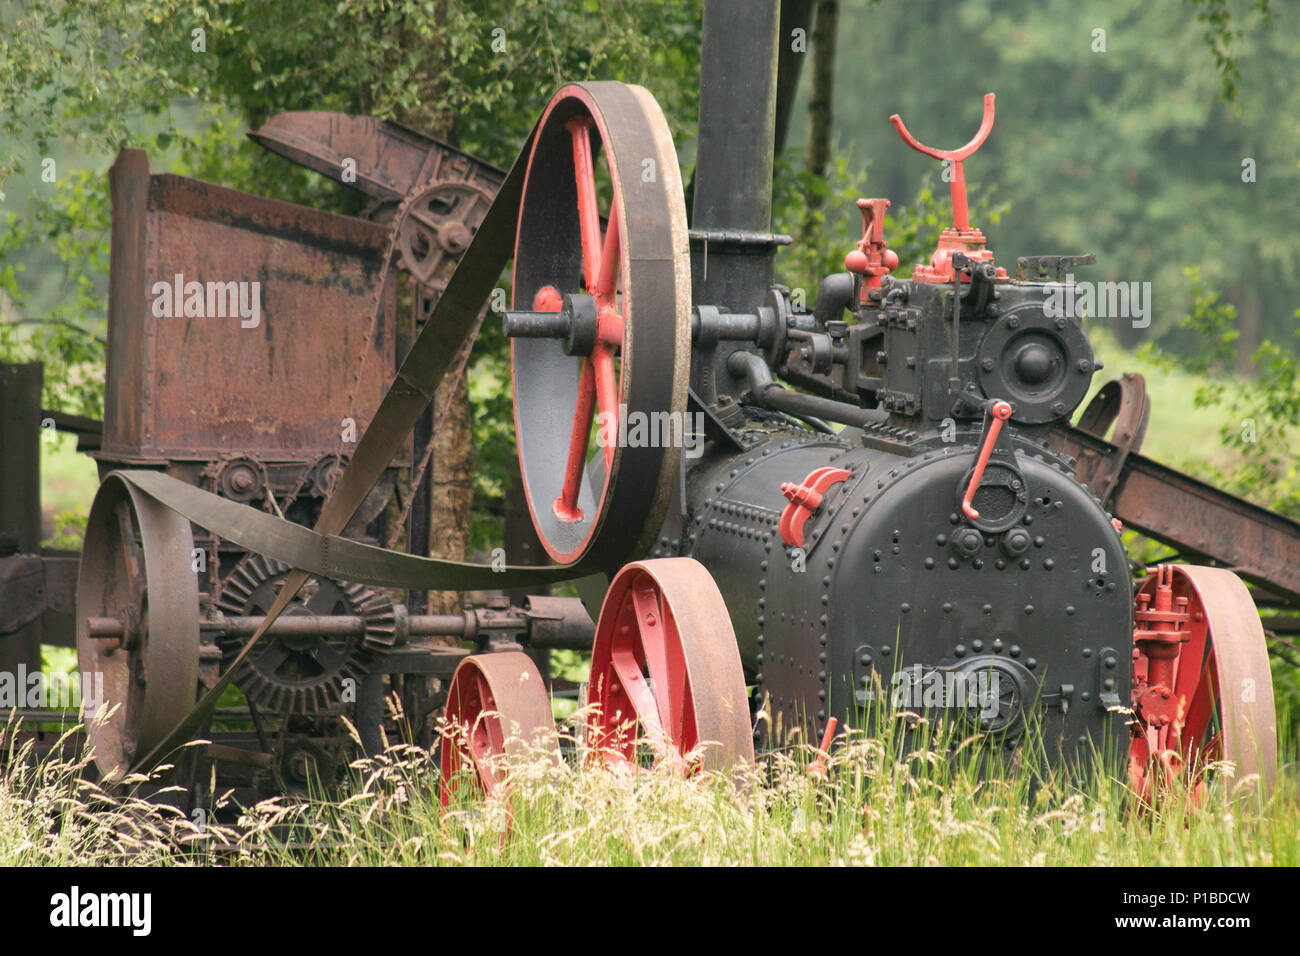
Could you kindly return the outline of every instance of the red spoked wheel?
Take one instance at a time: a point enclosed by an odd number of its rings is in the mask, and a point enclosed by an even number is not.
[[[440,801],[444,809],[448,807],[468,769],[476,789],[490,797],[504,794],[509,759],[549,749],[552,761],[559,761],[549,696],[536,664],[520,651],[469,656],[459,664],[449,686],[445,717],[448,728],[441,741],[440,774]]]
[[[652,96],[640,87],[605,82],[566,85],[553,97],[539,123],[529,157],[515,248],[513,310],[505,315],[505,333],[510,336],[517,451],[530,514],[545,550],[556,562],[616,566],[630,554],[645,551],[662,524],[679,460],[689,372],[690,330],[689,248],[680,173],[667,123]],[[659,429],[646,440],[624,440],[629,421]]]
[[[599,758],[616,762],[635,762],[638,743],[643,739],[662,760],[683,761],[694,752],[701,768],[716,769],[754,761],[753,740],[745,682],[738,648],[725,603],[707,569],[692,558],[667,558],[630,563],[611,582],[597,624],[588,689],[588,744]]]
[[[1129,767],[1130,786],[1145,803],[1180,780],[1198,802],[1209,784],[1208,772],[1216,761],[1233,763],[1234,786],[1255,777],[1258,791],[1266,796],[1272,791],[1277,759],[1276,722],[1272,682],[1264,634],[1255,604],[1242,581],[1228,570],[1184,565],[1160,565],[1138,590],[1135,617],[1133,685],[1134,724]]]

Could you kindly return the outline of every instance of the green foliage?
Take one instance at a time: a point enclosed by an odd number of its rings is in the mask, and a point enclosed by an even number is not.
[[[501,501],[507,491],[507,484],[515,466],[514,420],[509,346],[502,330],[499,315],[488,313],[468,367],[469,399],[473,412],[472,425],[475,454],[475,501],[470,551],[489,552],[503,540],[503,517],[493,503]]]
[[[88,516],[85,506],[79,506],[72,511],[56,512],[54,516],[55,532],[54,536],[43,543],[43,547],[59,550],[80,551],[84,537]]]
[[[45,362],[44,407],[95,416],[102,414],[106,311],[105,298],[109,253],[108,242],[111,214],[107,193],[98,175],[89,170],[78,170],[55,185],[54,195],[34,198],[25,219],[8,212],[0,242],[0,289],[15,311],[23,308],[29,296],[17,279],[26,266],[17,260],[25,250],[35,247],[54,254],[54,262],[48,267],[60,270],[58,302],[43,319],[23,321],[0,315],[0,356],[9,361],[39,361]]]
[[[0,201],[7,178],[26,169],[22,148],[32,142],[39,154],[47,155],[52,145],[65,138],[93,151],[115,146],[131,139],[133,122],[143,115],[170,121],[173,102],[201,94],[192,60],[204,54],[191,53],[191,28],[211,29],[210,5],[179,0],[108,0],[96,3],[72,2],[37,3],[19,0],[0,13],[0,128],[8,139],[0,155]]]
[[[1205,25],[1204,41],[1210,50],[1222,80],[1222,99],[1234,103],[1237,93],[1237,85],[1241,80],[1239,57],[1234,47],[1236,42],[1242,39],[1247,28],[1240,25],[1241,16],[1234,19],[1229,0],[1187,0],[1191,6],[1198,9],[1196,21]],[[1251,0],[1250,7],[1252,12],[1258,15],[1258,26],[1263,29],[1271,25],[1270,0]]]
[[[1237,349],[1236,308],[1210,289],[1197,267],[1186,269],[1193,307],[1179,325],[1203,345],[1200,351],[1181,358],[1149,345],[1142,353],[1168,368],[1181,367],[1204,377],[1194,390],[1193,404],[1196,409],[1224,409],[1230,418],[1219,430],[1222,443],[1233,455],[1233,464],[1221,469],[1207,464],[1205,477],[1222,487],[1290,517],[1300,520],[1300,458],[1293,435],[1300,416],[1300,357],[1265,339],[1251,359],[1257,374],[1254,380],[1244,380],[1232,373]]]

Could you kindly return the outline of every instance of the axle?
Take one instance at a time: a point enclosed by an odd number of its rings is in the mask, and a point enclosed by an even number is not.
[[[408,615],[404,605],[393,606],[399,644],[409,637],[451,637],[467,641],[486,642],[495,636],[514,636],[529,647],[585,650],[589,648],[594,634],[594,625],[578,598],[529,597],[526,607],[482,607],[467,609],[460,614],[434,615]],[[357,615],[304,615],[278,616],[267,631],[268,636],[299,638],[364,636],[367,632],[367,619]],[[200,622],[200,629],[218,636],[247,637],[257,632],[265,620],[264,616],[228,616],[213,608]],[[131,620],[120,617],[92,616],[86,618],[88,637],[98,640],[117,640],[125,645],[139,629]]]

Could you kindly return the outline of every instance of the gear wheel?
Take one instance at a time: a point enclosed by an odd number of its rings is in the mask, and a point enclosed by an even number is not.
[[[419,284],[441,291],[468,245],[492,201],[491,194],[477,185],[461,181],[435,181],[424,186],[405,201],[397,213],[397,245],[401,255],[401,265]]]
[[[312,615],[362,616],[366,623],[365,635],[304,636],[267,634],[241,666],[233,681],[256,705],[281,713],[302,714],[319,713],[343,703],[344,682],[350,678],[358,683],[366,672],[375,646],[392,646],[395,638],[395,616],[392,602],[385,594],[360,585],[311,577],[281,617]],[[226,580],[217,605],[224,614],[235,616],[262,616],[269,610],[290,568],[285,563],[259,555],[247,555]],[[244,638],[229,638],[221,643],[223,667],[228,667],[243,647]]]
[[[251,503],[262,498],[268,485],[268,480],[265,466],[254,457],[239,455],[225,457],[212,464],[205,472],[205,476],[212,479],[214,491],[222,496],[235,501]]]

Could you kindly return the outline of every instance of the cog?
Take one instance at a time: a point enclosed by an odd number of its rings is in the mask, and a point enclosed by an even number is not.
[[[240,667],[233,681],[254,704],[276,712],[297,714],[320,713],[343,703],[344,682],[350,679],[358,683],[366,672],[375,646],[391,646],[396,638],[393,602],[383,593],[363,586],[312,577],[282,615],[281,619],[314,615],[360,616],[365,622],[365,635],[266,635]],[[291,568],[285,563],[259,555],[248,555],[238,564],[225,583],[216,606],[228,616],[259,616],[267,614]],[[229,666],[245,645],[244,637],[229,637],[221,641],[223,668]]]
[[[461,181],[434,181],[408,198],[397,213],[397,243],[401,256],[401,265],[418,283],[441,291],[471,240],[492,199],[490,194],[474,184]]]
[[[205,475],[213,479],[215,491],[224,497],[244,503],[251,503],[263,497],[268,483],[265,466],[254,457],[243,455],[224,457],[206,469]]]

